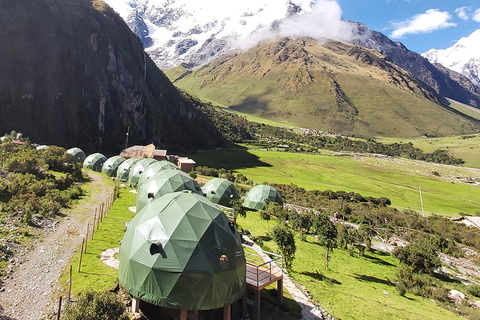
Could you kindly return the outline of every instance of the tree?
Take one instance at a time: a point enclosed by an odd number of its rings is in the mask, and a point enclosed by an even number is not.
[[[300,233],[300,237],[302,241],[306,241],[306,236],[304,235],[308,234],[313,223],[313,218],[312,214],[306,213],[295,213],[290,215],[290,219],[292,222],[293,227]]]
[[[333,248],[337,248],[337,236],[338,232],[335,225],[326,214],[322,213],[315,216],[314,225],[315,233],[318,239],[322,245],[326,247],[326,253],[325,257],[326,261],[326,270],[328,270],[329,254],[331,250],[333,253]]]
[[[271,218],[271,215],[265,210],[260,210],[260,215],[261,219],[266,221],[267,223],[267,232],[269,232],[269,227],[268,222]]]
[[[128,320],[129,318],[124,304],[118,296],[112,292],[106,291],[100,292],[90,289],[79,294],[76,302],[67,304],[62,319],[69,320],[94,320],[98,319],[113,320]]]
[[[234,211],[235,220],[237,216],[247,217],[246,216],[246,211],[244,207],[243,208],[243,203],[242,199],[231,199],[230,202],[231,207]]]
[[[293,231],[287,227],[283,226],[275,226],[272,231],[272,237],[284,257],[285,263],[287,269],[291,268],[292,263],[294,259],[296,250],[296,246]]]
[[[440,260],[437,254],[438,247],[434,240],[422,235],[403,248],[398,246],[393,252],[393,256],[400,260],[401,263],[410,267],[413,273],[422,274],[433,274],[435,270],[441,266]]]

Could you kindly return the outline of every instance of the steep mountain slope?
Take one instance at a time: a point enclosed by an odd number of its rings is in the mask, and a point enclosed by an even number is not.
[[[37,142],[67,146],[77,145],[88,150],[108,150],[117,151],[125,145],[125,134],[130,126],[129,143],[153,143],[160,147],[178,150],[205,148],[223,145],[224,141],[212,123],[181,96],[177,90],[144,52],[142,44],[118,15],[100,0],[18,0],[0,2],[0,132],[21,131]]]
[[[385,56],[385,58],[411,73],[415,77],[434,89],[442,96],[450,98],[475,107],[480,108],[480,95],[474,90],[470,90],[472,84],[467,81],[465,85],[459,83],[450,77],[448,73],[445,73],[438,69],[425,58],[424,58],[417,53],[409,50],[399,42],[394,42],[384,35],[378,32],[369,29],[361,23],[355,23],[355,35],[353,43],[371,49],[375,50]]]
[[[444,50],[431,49],[421,55],[427,59],[432,63],[437,63],[441,65],[465,76],[478,86],[480,86],[480,28],[467,37],[462,38],[455,44],[451,47]]]
[[[200,97],[233,109],[271,119],[291,125],[313,129],[366,136],[377,136],[412,137],[426,135],[445,135],[472,132],[478,129],[478,122],[461,117],[444,105],[449,104],[433,90],[376,52],[344,42],[329,42],[323,45],[312,39],[291,39],[285,38],[278,41],[259,44],[245,53],[229,54],[195,71],[182,67],[166,71],[171,80],[178,86]]]

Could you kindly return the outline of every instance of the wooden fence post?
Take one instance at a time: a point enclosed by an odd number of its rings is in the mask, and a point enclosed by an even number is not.
[[[87,245],[89,234],[89,222],[87,222],[87,229],[85,239],[85,244],[84,253],[87,253]]]
[[[95,226],[96,220],[96,209],[95,211],[93,223],[92,230],[91,238],[93,241],[94,237]]]
[[[73,265],[71,264],[70,265],[69,285],[68,294],[68,299],[69,303],[71,301],[70,296],[71,298],[72,281],[72,269]]]
[[[80,256],[78,268],[78,272],[80,273],[82,260],[84,247],[85,239],[82,239],[82,245],[81,247]]]
[[[57,320],[60,320],[61,312],[62,300],[62,296],[60,296],[59,300],[58,309],[57,316]]]

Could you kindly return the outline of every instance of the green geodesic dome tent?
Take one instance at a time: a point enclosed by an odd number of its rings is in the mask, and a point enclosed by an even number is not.
[[[270,186],[266,185],[257,185],[250,190],[245,196],[243,204],[246,207],[252,209],[263,210],[265,206],[265,199],[269,202],[276,202],[280,204],[284,204],[281,196],[276,189]]]
[[[186,310],[206,310],[219,308],[233,303],[242,297],[246,284],[246,262],[240,236],[234,226],[220,209],[203,196],[184,191],[168,194],[150,203],[132,219],[120,245],[118,277],[121,286],[132,295],[144,301],[163,307]]]
[[[139,160],[140,159],[135,158],[131,158],[126,160],[117,168],[117,172],[116,176],[118,180],[125,182],[127,182],[129,177],[129,173],[131,169]]]
[[[67,150],[67,153],[73,156],[75,162],[82,163],[83,163],[86,158],[86,156],[85,152],[81,149],[77,147],[75,147]]]
[[[239,199],[240,197],[238,192],[234,185],[229,181],[225,179],[219,178],[215,178],[210,180],[206,183],[202,189],[205,195],[208,199],[214,203],[229,207],[231,206],[229,202],[233,199]]]
[[[179,169],[176,165],[169,161],[165,160],[161,160],[149,166],[140,176],[138,182],[138,186],[140,186],[143,184],[154,175],[159,172],[164,170],[171,169]]]
[[[202,190],[198,183],[191,177],[183,171],[175,169],[167,169],[158,172],[154,175],[146,182],[139,186],[136,198],[136,213],[137,213],[150,202],[166,194],[184,190],[188,190],[203,196]]]
[[[136,187],[141,174],[151,165],[154,163],[158,162],[158,161],[152,158],[146,158],[137,162],[131,169],[129,173],[128,184],[133,187]]]
[[[107,159],[103,154],[99,153],[95,153],[90,155],[84,160],[83,165],[84,168],[91,169],[95,171],[100,172],[102,171],[102,167],[104,163]]]
[[[102,167],[102,173],[104,173],[111,177],[116,176],[118,168],[125,160],[126,159],[120,156],[114,156],[109,158],[105,161],[105,162]]]

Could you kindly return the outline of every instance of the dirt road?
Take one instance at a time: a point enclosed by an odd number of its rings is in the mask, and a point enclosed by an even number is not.
[[[95,204],[101,204],[106,200],[108,192],[112,191],[103,183],[101,175],[93,173],[89,175],[93,183],[100,185],[100,192],[91,195],[93,199],[89,204],[80,205],[74,209],[67,212],[65,217],[61,219],[54,229],[36,242],[31,251],[26,255],[23,263],[16,268],[4,282],[0,294],[0,319],[11,320],[15,319],[19,320],[40,319],[46,314],[51,314],[57,307],[57,302],[52,300],[54,293],[60,290],[59,278],[62,272],[68,264],[73,254],[78,248],[85,234],[88,222],[93,220],[93,214],[87,217],[79,212],[93,212]]]

